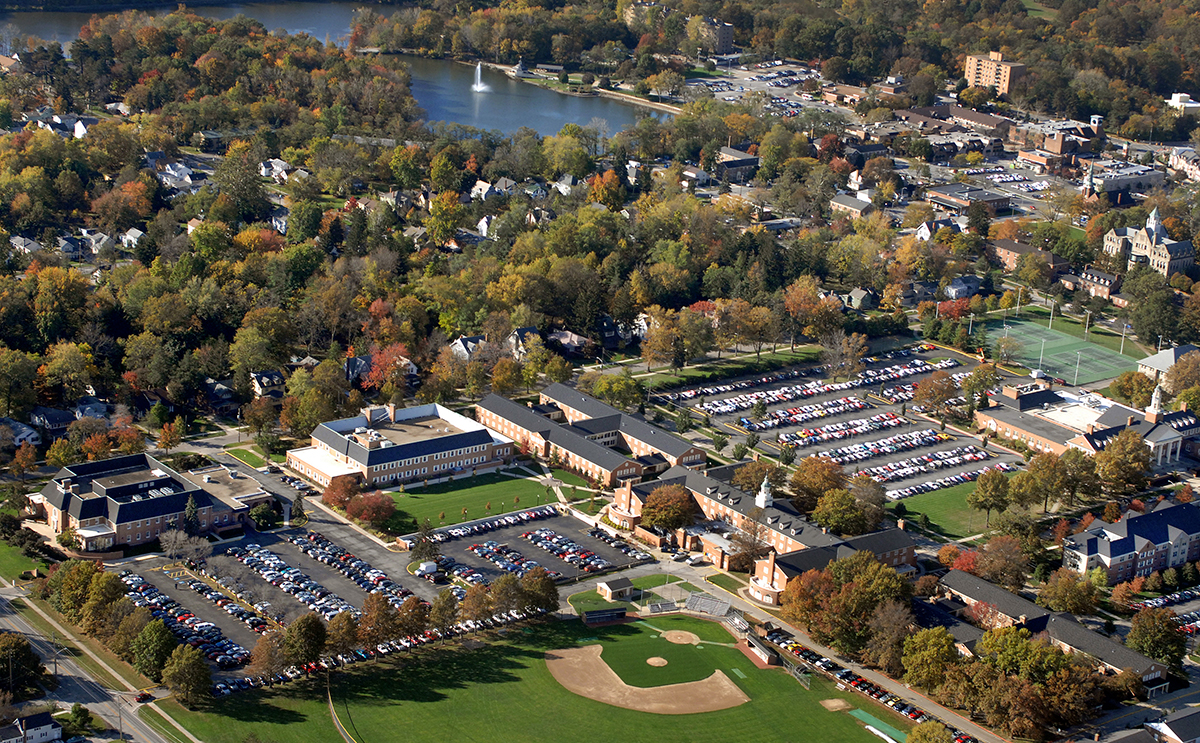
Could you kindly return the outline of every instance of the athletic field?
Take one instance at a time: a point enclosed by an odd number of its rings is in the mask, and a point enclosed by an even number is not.
[[[1022,364],[1032,369],[1040,368],[1050,376],[1061,378],[1068,384],[1085,385],[1115,377],[1126,371],[1136,370],[1137,363],[1135,359],[1073,336],[1050,329],[1024,319],[1010,318],[1006,322],[999,320],[988,321],[987,329],[991,343],[1004,336],[1007,328],[1007,335],[1020,341],[1024,345],[1018,358]],[[1129,349],[1137,349],[1133,342],[1127,344]],[[1076,383],[1076,366],[1078,360],[1078,378]]]

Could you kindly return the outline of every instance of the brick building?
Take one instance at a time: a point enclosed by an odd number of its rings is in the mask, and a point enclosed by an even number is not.
[[[1009,94],[1013,82],[1024,76],[1026,68],[1023,64],[1004,60],[1003,54],[999,52],[990,52],[987,56],[979,55],[968,55],[966,59],[965,72],[964,76],[970,86],[975,87],[992,87],[1001,95]]]
[[[1129,512],[1117,523],[1109,524],[1097,519],[1085,531],[1067,538],[1063,544],[1063,563],[1065,567],[1083,574],[1097,567],[1104,568],[1113,584],[1200,559],[1200,508],[1193,504],[1163,501],[1145,513]]]

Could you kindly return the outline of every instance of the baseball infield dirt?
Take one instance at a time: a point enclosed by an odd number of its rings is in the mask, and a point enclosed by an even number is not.
[[[830,711],[839,711],[852,709],[852,706],[846,700],[834,698],[821,700],[820,703],[824,708]]]
[[[697,635],[689,631],[675,630],[668,630],[662,633],[662,637],[673,644],[685,644],[698,645],[701,641]]]
[[[583,647],[554,650],[545,654],[548,669],[557,681],[566,689],[577,695],[617,707],[656,714],[689,714],[716,711],[741,705],[751,700],[722,671],[717,670],[708,678],[698,681],[658,687],[642,688],[627,685],[601,658],[602,646],[598,644]]]
[[[663,658],[655,656],[647,659],[646,663],[654,667],[662,667],[667,665],[668,661]]]

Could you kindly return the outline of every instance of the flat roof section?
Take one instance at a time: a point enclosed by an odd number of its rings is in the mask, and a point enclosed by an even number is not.
[[[445,419],[435,415],[430,415],[405,420],[389,421],[385,418],[382,422],[376,422],[373,428],[383,437],[399,446],[420,441],[429,440],[452,434],[465,433],[464,429]],[[352,431],[346,433],[352,436]]]
[[[1101,409],[1082,404],[1073,403],[1039,413],[1043,417],[1081,433],[1086,432],[1088,425],[1096,423],[1105,411]]]
[[[322,449],[310,446],[291,450],[287,453],[305,465],[332,478],[344,475],[356,475],[361,474],[361,470],[350,466],[336,459]]]
[[[230,471],[222,465],[181,473],[182,477],[234,508],[241,506],[241,501],[250,496],[260,495],[266,493],[258,482],[253,478],[236,474],[237,470]]]

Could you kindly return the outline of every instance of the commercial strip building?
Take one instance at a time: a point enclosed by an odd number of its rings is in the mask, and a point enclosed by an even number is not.
[[[709,527],[695,533],[701,550],[719,568],[726,569],[734,548],[729,538],[732,530],[760,534],[763,545],[771,550],[767,557],[756,561],[754,576],[748,589],[751,597],[766,604],[777,605],[788,581],[810,569],[821,569],[834,560],[867,550],[878,560],[902,572],[911,572],[915,563],[915,541],[901,529],[889,529],[844,540],[811,522],[785,501],[775,501],[768,482],[763,483],[756,494],[751,495],[714,476],[730,474],[734,468],[718,468],[707,473],[676,466],[654,482],[638,484],[630,482],[617,489],[609,514],[610,520],[625,528],[637,528],[646,500],[655,489],[668,485],[681,485],[692,495],[697,509]]]
[[[1084,531],[1066,538],[1063,543],[1063,566],[1082,574],[1100,566],[1107,571],[1111,585],[1200,559],[1200,509],[1193,504],[1164,500],[1144,513],[1129,511],[1118,523],[1110,524],[1097,519]]]
[[[364,409],[361,415],[320,424],[313,431],[310,446],[287,451],[287,467],[325,487],[338,478],[352,478],[370,487],[449,476],[470,471],[478,472],[498,468],[517,454],[512,441],[489,430],[484,426],[437,404],[398,409],[390,405]]]
[[[568,468],[592,478],[606,487],[660,472],[676,466],[697,467],[705,463],[705,452],[690,442],[622,412],[575,389],[556,383],[541,392],[538,405],[525,406],[494,394],[488,396],[476,404],[476,418],[478,422],[544,459],[556,459]]]
[[[1097,633],[1080,624],[1068,613],[1052,612],[1020,596],[964,571],[952,570],[939,580],[939,594],[933,598],[937,610],[948,612],[958,617],[984,617],[990,628],[1014,626],[1027,629],[1034,635],[1042,634],[1051,643],[1067,653],[1080,653],[1094,661],[1099,672],[1114,676],[1127,669],[1141,678],[1148,695],[1154,696],[1166,690],[1168,683],[1166,665],[1135,651],[1115,640]]]
[[[1095,455],[1123,430],[1130,427],[1141,436],[1150,450],[1151,465],[1177,463],[1183,453],[1195,451],[1195,437],[1200,435],[1200,419],[1186,408],[1171,412],[1162,411],[1161,392],[1157,390],[1150,406],[1143,412],[1095,394],[1078,395],[1049,389],[1036,381],[1019,386],[1008,385],[989,400],[989,407],[975,411],[976,424],[1004,438],[1022,442],[1034,450],[1061,454],[1073,447]]]
[[[61,469],[41,491],[30,497],[34,507],[44,513],[47,523],[57,535],[74,529],[84,552],[102,552],[121,547],[134,547],[157,539],[163,531],[180,528],[190,498],[196,506],[199,530],[203,533],[224,531],[243,527],[251,507],[274,499],[255,480],[238,475],[237,470],[215,465],[181,474],[149,454],[141,453],[92,462],[83,462]]]
[[[926,191],[927,199],[936,205],[957,214],[964,214],[973,203],[981,202],[988,206],[993,214],[1000,214],[1010,209],[1010,197],[1002,193],[962,183],[949,183],[930,187]]]

